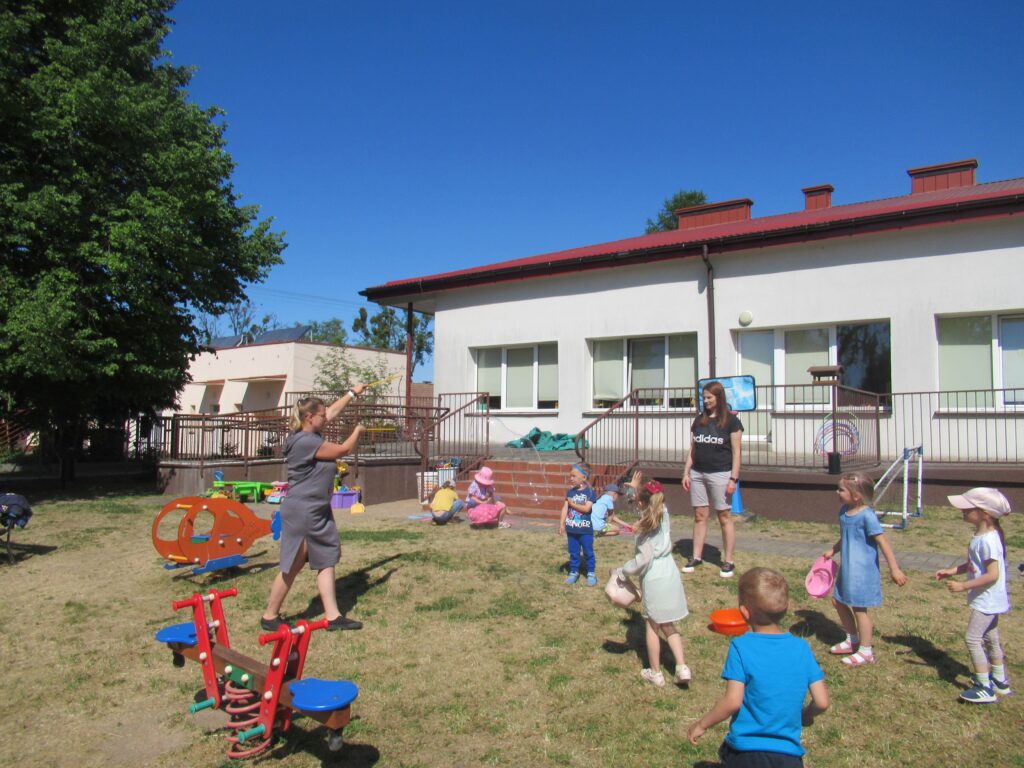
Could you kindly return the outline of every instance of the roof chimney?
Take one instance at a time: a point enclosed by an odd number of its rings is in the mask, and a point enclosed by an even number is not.
[[[829,184],[815,186],[811,186],[801,189],[805,196],[805,210],[815,210],[829,208],[831,207],[831,195],[834,190],[833,186]]]
[[[678,226],[680,230],[686,230],[715,225],[747,220],[751,218],[750,211],[754,201],[744,198],[683,208],[675,211],[678,217]]]
[[[978,164],[976,158],[930,166],[908,169],[907,173],[912,178],[912,187],[911,194],[915,194],[975,185],[975,171]]]

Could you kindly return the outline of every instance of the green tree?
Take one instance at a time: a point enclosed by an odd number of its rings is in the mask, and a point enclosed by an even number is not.
[[[41,432],[58,435],[66,480],[73,474],[69,455],[86,423],[115,422],[130,414],[170,406],[186,381],[189,358],[199,350],[198,317],[204,313],[219,315],[244,296],[243,285],[263,280],[285,246],[281,234],[271,231],[271,220],[259,220],[256,206],[241,206],[229,179],[235,166],[225,148],[224,127],[218,108],[202,108],[186,100],[190,69],[173,65],[160,46],[169,29],[173,0],[8,0],[0,5],[0,403],[27,410]]]
[[[678,229],[678,217],[675,212],[680,209],[704,204],[707,202],[705,194],[701,191],[695,190],[680,190],[665,200],[661,209],[658,213],[656,219],[647,219],[645,234],[674,230]]]
[[[374,348],[398,351],[406,351],[406,327],[404,317],[391,307],[382,307],[370,317],[365,307],[361,307],[352,324],[353,333],[358,334],[354,343]],[[422,364],[427,355],[433,352],[433,335],[431,318],[425,314],[413,313],[413,367]]]
[[[311,327],[311,336],[313,341],[323,342],[343,346],[348,344],[348,334],[343,321],[338,318],[332,318],[325,321],[317,321],[313,320],[308,323]]]
[[[356,383],[370,383],[386,380],[391,374],[384,354],[379,354],[371,361],[359,364],[345,347],[329,349],[315,358],[316,373],[314,379],[314,386],[321,390],[339,395]],[[367,396],[371,402],[387,388],[390,388],[391,382],[376,385],[368,390]]]

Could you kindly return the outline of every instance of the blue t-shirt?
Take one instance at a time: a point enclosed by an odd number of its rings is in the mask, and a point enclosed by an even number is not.
[[[749,632],[732,640],[721,676],[724,680],[734,680],[744,684],[743,704],[733,718],[726,740],[737,751],[766,751],[802,756],[805,751],[801,745],[802,709],[809,685],[825,677],[806,641],[788,633],[774,634]]]
[[[566,531],[575,534],[587,534],[593,532],[590,512],[583,513],[569,506],[565,525]],[[591,486],[587,485],[582,488],[570,488],[566,493],[566,499],[577,504],[582,504],[588,501],[592,503],[597,500],[597,494]]]
[[[607,516],[614,510],[615,502],[610,494],[604,494],[594,502],[591,511],[592,522],[594,531],[600,531],[604,529]]]

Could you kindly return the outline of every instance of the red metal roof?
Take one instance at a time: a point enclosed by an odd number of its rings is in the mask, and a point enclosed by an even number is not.
[[[1024,213],[1024,177],[870,201],[749,219],[691,229],[669,231],[538,255],[460,270],[392,281],[359,292],[373,300],[458,287],[475,282],[541,276],[588,263],[593,267],[608,266],[628,260],[678,257],[705,244],[716,247],[733,244],[747,249],[774,244],[780,237],[790,235],[788,242],[820,238],[823,233],[846,236],[877,231],[865,225],[895,219],[901,227],[923,222],[941,213],[945,222],[966,216],[969,211],[978,211],[998,205],[1012,207],[1002,213]]]

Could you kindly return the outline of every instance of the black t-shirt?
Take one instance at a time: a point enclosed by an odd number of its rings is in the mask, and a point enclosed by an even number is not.
[[[714,419],[709,419],[707,424],[701,425],[701,417],[696,418],[691,427],[691,450],[693,454],[692,468],[705,473],[728,471],[732,470],[732,449],[730,439],[732,433],[743,430],[743,425],[735,414],[730,413],[724,429],[720,429]]]

